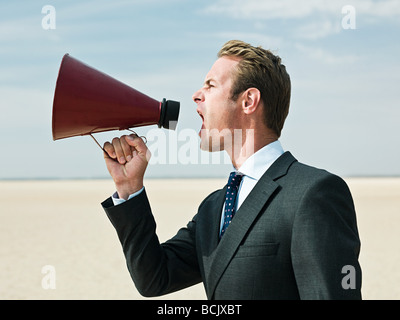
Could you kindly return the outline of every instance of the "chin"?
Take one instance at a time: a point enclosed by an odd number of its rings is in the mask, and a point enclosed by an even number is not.
[[[214,137],[214,139],[210,136],[203,135],[202,137],[201,135],[200,148],[203,151],[211,152],[215,152],[224,150],[223,146],[219,142],[214,141],[215,139]]]

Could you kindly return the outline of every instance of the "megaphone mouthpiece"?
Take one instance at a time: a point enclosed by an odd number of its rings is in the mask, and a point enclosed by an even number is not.
[[[176,101],[171,100],[167,100],[164,98],[161,104],[161,108],[160,117],[158,124],[159,128],[163,127],[167,129],[171,129],[174,130],[176,129],[177,121],[179,114],[180,107],[180,103]]]

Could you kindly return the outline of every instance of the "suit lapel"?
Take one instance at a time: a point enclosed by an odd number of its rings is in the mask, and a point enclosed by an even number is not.
[[[221,191],[218,197],[217,203],[214,202],[213,210],[207,215],[208,232],[212,225],[212,234],[210,238],[210,232],[202,237],[202,241],[206,240],[205,248],[202,245],[202,250],[204,270],[206,281],[205,281],[208,299],[211,299],[214,293],[217,284],[222,275],[238,248],[244,237],[257,217],[273,194],[278,190],[279,184],[273,181],[286,174],[291,164],[297,160],[287,151],[271,166],[261,178],[240,207],[226,232],[218,245],[220,219],[225,196],[226,187]],[[217,228],[217,235],[213,234]],[[204,238],[204,236],[208,237],[208,241]]]
[[[233,256],[243,239],[245,235],[267,201],[278,187],[278,184],[271,180],[265,179],[262,183],[258,183],[253,190],[237,212],[229,227],[226,231],[219,244],[210,257],[209,270],[210,272],[206,273],[209,293],[209,297],[211,297],[220,278]]]

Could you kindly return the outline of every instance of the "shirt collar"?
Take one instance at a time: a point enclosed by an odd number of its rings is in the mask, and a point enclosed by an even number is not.
[[[261,177],[268,169],[284,152],[284,151],[279,140],[277,140],[269,144],[268,144],[256,152],[247,159],[237,171],[244,175],[256,180],[259,180]]]

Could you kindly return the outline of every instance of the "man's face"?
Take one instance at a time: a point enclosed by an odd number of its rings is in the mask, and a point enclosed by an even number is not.
[[[238,63],[237,59],[225,57],[220,57],[214,64],[206,76],[204,84],[202,88],[195,92],[192,98],[197,105],[197,111],[203,121],[201,129],[199,133],[201,139],[200,148],[207,151],[219,151],[224,149],[224,138],[231,139],[233,129],[236,127],[234,123],[240,121],[240,107],[237,102],[230,99],[231,95],[232,79],[232,72]]]

